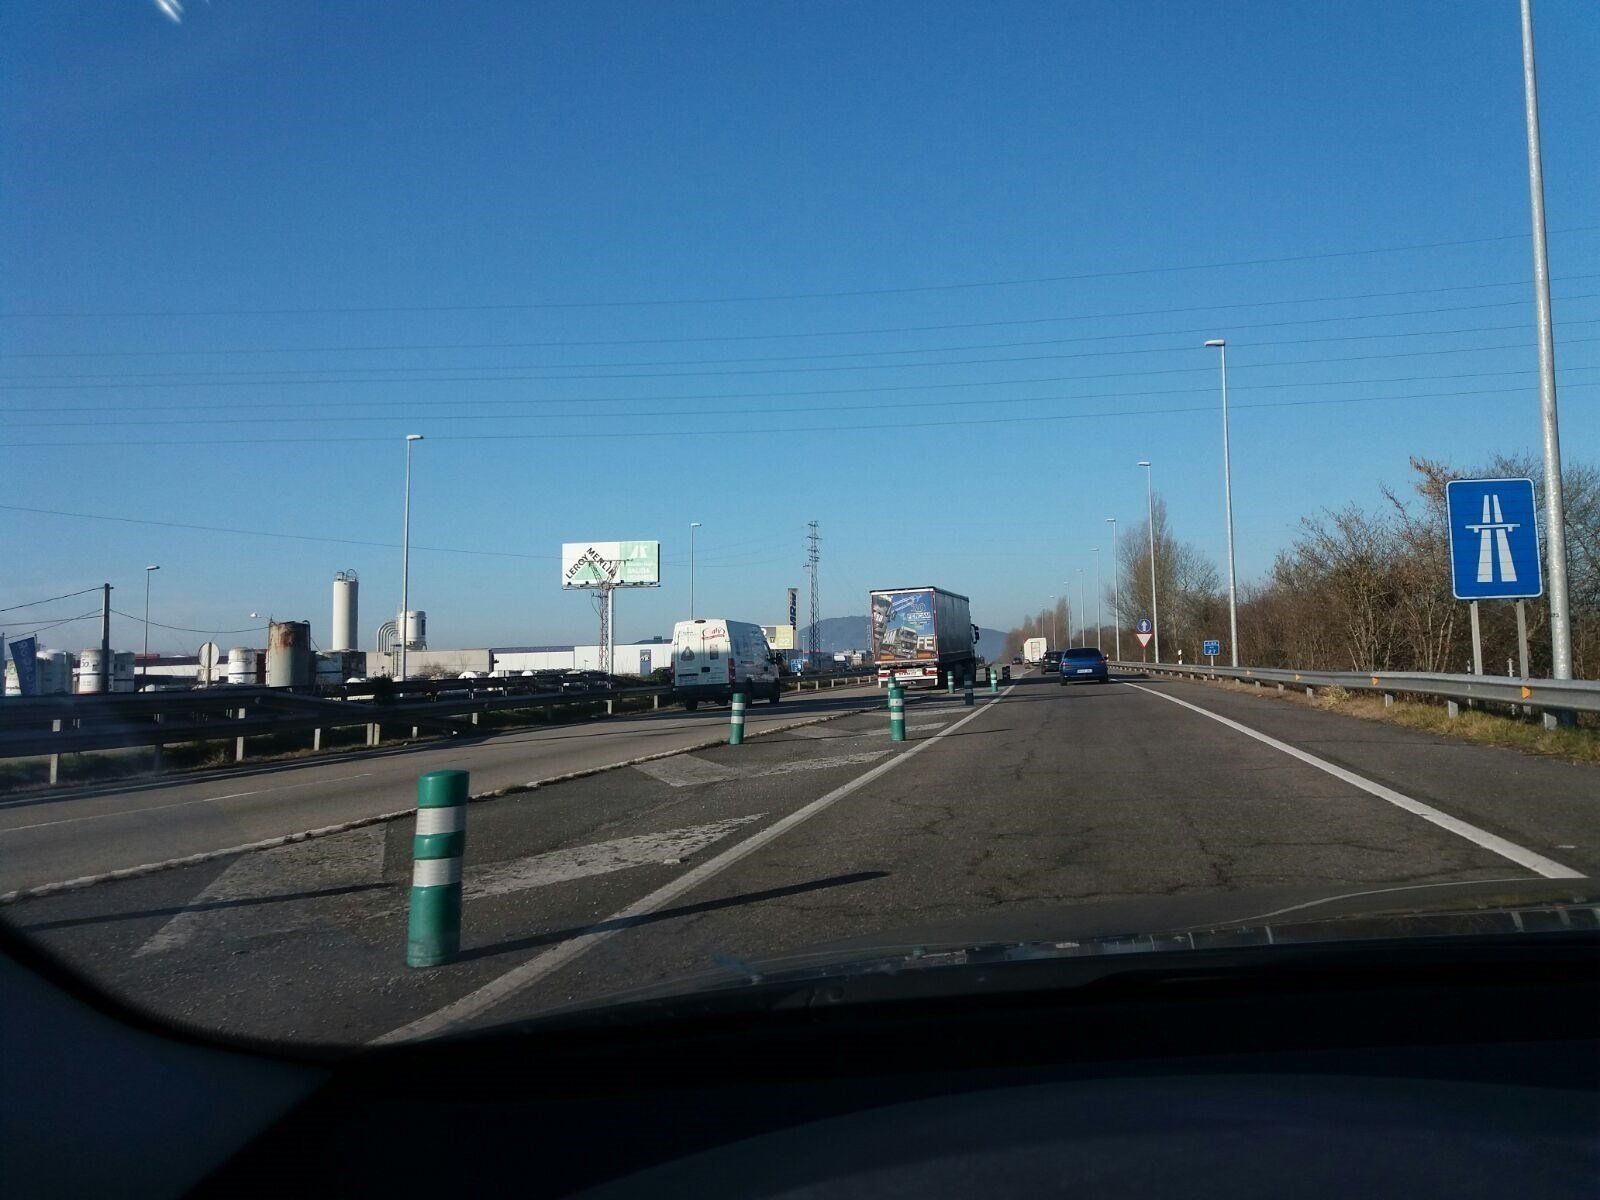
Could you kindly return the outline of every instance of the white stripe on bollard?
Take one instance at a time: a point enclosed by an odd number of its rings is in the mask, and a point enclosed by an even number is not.
[[[416,835],[446,834],[464,831],[466,824],[466,807],[462,806],[423,808],[417,809],[415,831]]]
[[[444,859],[419,859],[414,861],[413,887],[430,887],[461,882],[462,874],[462,859],[457,857]]]

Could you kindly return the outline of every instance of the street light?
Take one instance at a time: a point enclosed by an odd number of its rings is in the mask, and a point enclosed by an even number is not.
[[[1096,650],[1103,650],[1103,622],[1101,612],[1101,606],[1103,586],[1100,561],[1100,547],[1092,547],[1091,549],[1095,556],[1096,572],[1096,616],[1097,620],[1096,637]]]
[[[1051,602],[1052,632],[1052,639],[1057,649],[1061,648],[1059,632],[1059,626],[1057,601],[1058,597],[1052,593],[1049,598]]]
[[[1078,579],[1079,598],[1080,602],[1078,615],[1080,636],[1086,643],[1086,627],[1083,623],[1086,618],[1086,609],[1084,585],[1085,575],[1083,567],[1075,568]]]
[[[1160,652],[1158,604],[1157,597],[1157,581],[1153,513],[1152,463],[1147,460],[1141,460],[1136,464],[1146,470],[1147,478],[1147,526],[1149,537],[1150,577],[1152,596],[1151,620],[1154,639],[1154,660],[1158,665],[1161,661]]]
[[[690,581],[691,587],[691,605],[690,620],[694,619],[696,615],[695,590],[695,531],[701,526],[701,522],[691,522],[689,526],[691,541]]]
[[[402,588],[399,626],[398,679],[403,682],[406,678],[407,662],[407,628],[409,569],[409,543],[412,453],[413,443],[424,439],[422,434],[407,434],[406,439],[406,456],[402,562]]]
[[[159,565],[150,565],[145,568],[146,574],[143,650],[143,658],[146,679],[148,677],[149,637],[150,586],[152,573],[160,569]]]
[[[1228,577],[1231,665],[1236,669],[1239,665],[1233,514],[1231,492],[1231,468],[1226,359],[1226,343],[1224,339],[1213,339],[1205,342],[1205,347],[1218,349],[1220,356],[1225,498],[1225,508],[1227,531]]]
[[[1533,26],[1530,0],[1521,0],[1521,33],[1524,73],[1524,93],[1532,230],[1532,244],[1539,359],[1540,397],[1544,481],[1546,577],[1552,646],[1552,679],[1572,679],[1572,649],[1566,538],[1555,373],[1553,331],[1546,238],[1544,191]]]
[[[1120,566],[1117,556],[1116,517],[1106,519],[1111,528],[1111,548],[1113,555],[1114,600],[1114,630],[1116,659],[1121,662],[1120,641]]]

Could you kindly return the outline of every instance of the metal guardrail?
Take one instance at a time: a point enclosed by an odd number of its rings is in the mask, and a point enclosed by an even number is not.
[[[423,727],[459,733],[476,725],[478,713],[604,705],[610,713],[618,700],[653,697],[658,705],[674,691],[670,685],[592,688],[587,690],[528,692],[523,678],[440,680],[419,698],[372,698],[373,688],[350,684],[350,691],[363,697],[342,700],[259,686],[219,686],[187,692],[124,693],[6,698],[0,701],[0,759],[245,738],[363,726]],[[869,676],[869,671],[850,671],[784,677],[785,685],[819,688]]]
[[[1114,669],[1204,679],[1232,679],[1244,682],[1270,683],[1309,689],[1340,687],[1346,691],[1420,695],[1459,702],[1478,701],[1510,704],[1555,711],[1600,712],[1600,681],[1544,679],[1415,672],[1353,672],[1313,671],[1267,668],[1233,668],[1186,664],[1153,664],[1134,662],[1111,662]]]

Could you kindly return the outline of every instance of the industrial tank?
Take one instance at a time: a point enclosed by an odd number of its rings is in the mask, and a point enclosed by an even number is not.
[[[270,687],[308,687],[315,682],[314,660],[310,643],[310,626],[308,622],[274,622],[269,623],[266,669],[266,684]]]
[[[328,650],[334,652],[356,649],[358,622],[358,578],[355,570],[337,571],[333,583],[331,638]]]
[[[251,648],[239,646],[230,648],[227,653],[227,682],[231,685],[250,685],[257,682],[256,662],[257,652]]]
[[[81,694],[97,694],[102,691],[101,670],[106,665],[105,656],[99,647],[83,649],[79,655],[79,665],[76,678],[76,693]]]
[[[408,650],[425,649],[427,644],[426,633],[426,612],[418,610],[408,610],[404,615],[404,631],[405,645]]]

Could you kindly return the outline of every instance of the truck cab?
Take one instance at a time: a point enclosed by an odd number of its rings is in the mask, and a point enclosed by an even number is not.
[[[699,618],[675,623],[672,644],[673,674],[673,697],[688,711],[694,711],[701,702],[730,702],[734,691],[742,691],[751,702],[760,697],[775,705],[781,698],[780,667],[759,624],[716,618]]]

